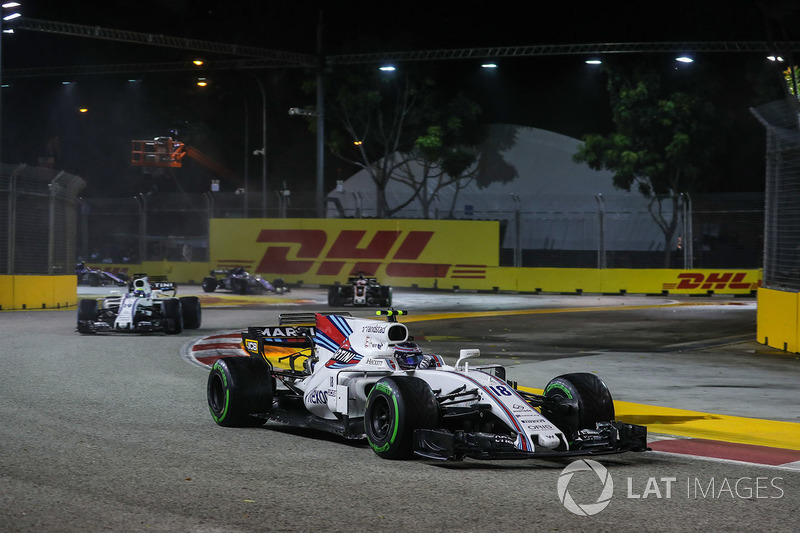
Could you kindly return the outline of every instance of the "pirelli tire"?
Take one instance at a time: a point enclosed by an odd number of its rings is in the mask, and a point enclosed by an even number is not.
[[[343,305],[343,301],[342,292],[341,286],[337,285],[329,287],[328,292],[328,305],[332,307],[339,307]]]
[[[95,299],[83,299],[79,301],[77,319],[77,329],[79,333],[86,334],[96,333],[95,331],[89,324],[97,321],[99,315],[98,306],[98,301]]]
[[[577,431],[583,429],[595,429],[598,422],[607,422],[615,420],[615,411],[612,397],[608,388],[602,379],[591,373],[573,373],[559,376],[551,380],[544,389],[544,397],[573,401],[577,409],[567,413],[560,411],[549,411],[543,407],[542,413],[550,419],[571,441]]]
[[[218,359],[211,368],[207,384],[207,400],[212,417],[217,424],[224,427],[257,427],[263,425],[265,420],[254,415],[268,413],[272,408],[275,384],[266,363],[257,359],[237,356]]]
[[[392,306],[392,302],[393,290],[391,286],[385,286],[381,287],[382,296],[383,296],[382,306],[388,308]]]
[[[203,279],[201,284],[203,291],[208,293],[213,292],[217,289],[218,285],[218,281],[216,277],[208,276]]]
[[[201,326],[202,320],[202,313],[201,304],[199,298],[195,296],[180,297],[183,321],[183,327],[186,329],[197,329]]]
[[[394,376],[380,379],[368,394],[364,417],[365,433],[369,444],[377,455],[386,459],[407,459],[413,456],[413,434],[416,429],[434,429],[440,426],[440,416],[438,403],[434,394],[429,385],[421,379],[410,376]]]
[[[181,302],[178,298],[170,298],[162,301],[162,318],[164,325],[164,332],[168,334],[180,334],[183,330],[184,326]]]

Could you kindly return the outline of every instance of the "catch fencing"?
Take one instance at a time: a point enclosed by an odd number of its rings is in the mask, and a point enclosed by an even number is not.
[[[675,198],[666,197],[657,202],[638,201],[631,206],[630,195],[590,195],[566,199],[539,198],[522,201],[515,197],[483,198],[482,208],[477,203],[459,213],[429,213],[433,219],[500,220],[500,266],[586,268],[728,268],[759,269],[763,258],[764,194],[681,195]],[[312,194],[277,197],[266,209],[260,202],[260,198],[234,194],[209,192],[204,194],[158,194],[124,198],[92,198],[81,200],[80,257],[93,263],[137,263],[141,260],[207,261],[209,257],[209,221],[213,218],[290,218],[313,218],[316,204]],[[360,210],[337,209],[331,216],[338,218],[362,218]],[[421,215],[406,211],[403,218],[425,218]],[[369,218],[364,218],[364,229],[370,229]],[[661,227],[673,227],[667,234]]]
[[[767,130],[766,208],[763,277],[764,287],[777,290],[795,292],[800,290],[800,105],[794,97],[765,104],[755,109],[753,113]]]
[[[78,195],[85,186],[84,179],[66,172],[24,165],[4,165],[0,166],[0,239],[0,274],[65,274],[74,272],[76,253],[76,233],[79,201]]]

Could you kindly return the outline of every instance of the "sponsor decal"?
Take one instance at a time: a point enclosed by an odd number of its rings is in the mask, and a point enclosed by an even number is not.
[[[306,404],[327,404],[328,393],[324,390],[314,389],[307,394],[305,400]]]
[[[299,337],[300,333],[293,327],[268,327],[261,330],[261,335],[265,337]],[[309,326],[308,330],[310,336],[315,336],[316,332],[315,328]]]
[[[339,230],[327,251],[328,234],[322,229],[265,229],[259,233],[256,242],[267,243],[267,247],[256,269],[257,273],[281,273],[285,275],[311,273],[319,275],[339,276],[348,261],[357,260],[355,270],[374,270],[386,261],[386,274],[395,277],[447,277],[451,264],[416,263],[430,241],[435,232],[415,230],[406,231],[380,230],[373,232],[371,238],[364,244],[367,230]],[[470,277],[479,277],[474,272],[470,272]],[[294,258],[290,258],[290,251],[294,251]],[[480,277],[485,277],[485,271]]]
[[[366,325],[362,327],[362,333],[376,333],[383,334],[386,332],[387,326],[383,325]]]
[[[735,290],[755,290],[759,287],[759,283],[752,283],[745,280],[747,272],[713,272],[706,274],[695,272],[685,272],[677,275],[678,282],[662,283],[663,290],[688,290],[692,289],[711,290],[722,290],[726,289]]]
[[[247,351],[250,352],[258,352],[258,342],[254,340],[245,339],[245,346]]]

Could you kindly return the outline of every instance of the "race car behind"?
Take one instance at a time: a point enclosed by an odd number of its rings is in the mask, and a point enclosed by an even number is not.
[[[177,297],[177,284],[168,281],[152,279],[143,274],[134,274],[129,284],[128,291],[124,294],[116,294],[106,297],[94,299],[81,299],[78,306],[77,329],[80,334],[91,334],[101,332],[146,332],[161,331],[168,334],[178,334],[184,329],[197,329],[201,326],[202,314],[199,298],[193,296]]]

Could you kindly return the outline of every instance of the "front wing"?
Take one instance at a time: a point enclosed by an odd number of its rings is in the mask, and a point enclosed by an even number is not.
[[[460,460],[467,457],[475,459],[527,459],[610,454],[631,451],[647,451],[647,430],[645,426],[624,423],[619,421],[598,423],[595,430],[579,430],[571,445],[571,449],[562,451],[539,448],[532,452],[519,450],[508,436],[489,433],[473,433],[461,431],[454,432],[443,429],[421,429],[414,432],[413,450],[417,455],[431,459],[446,460]]]

